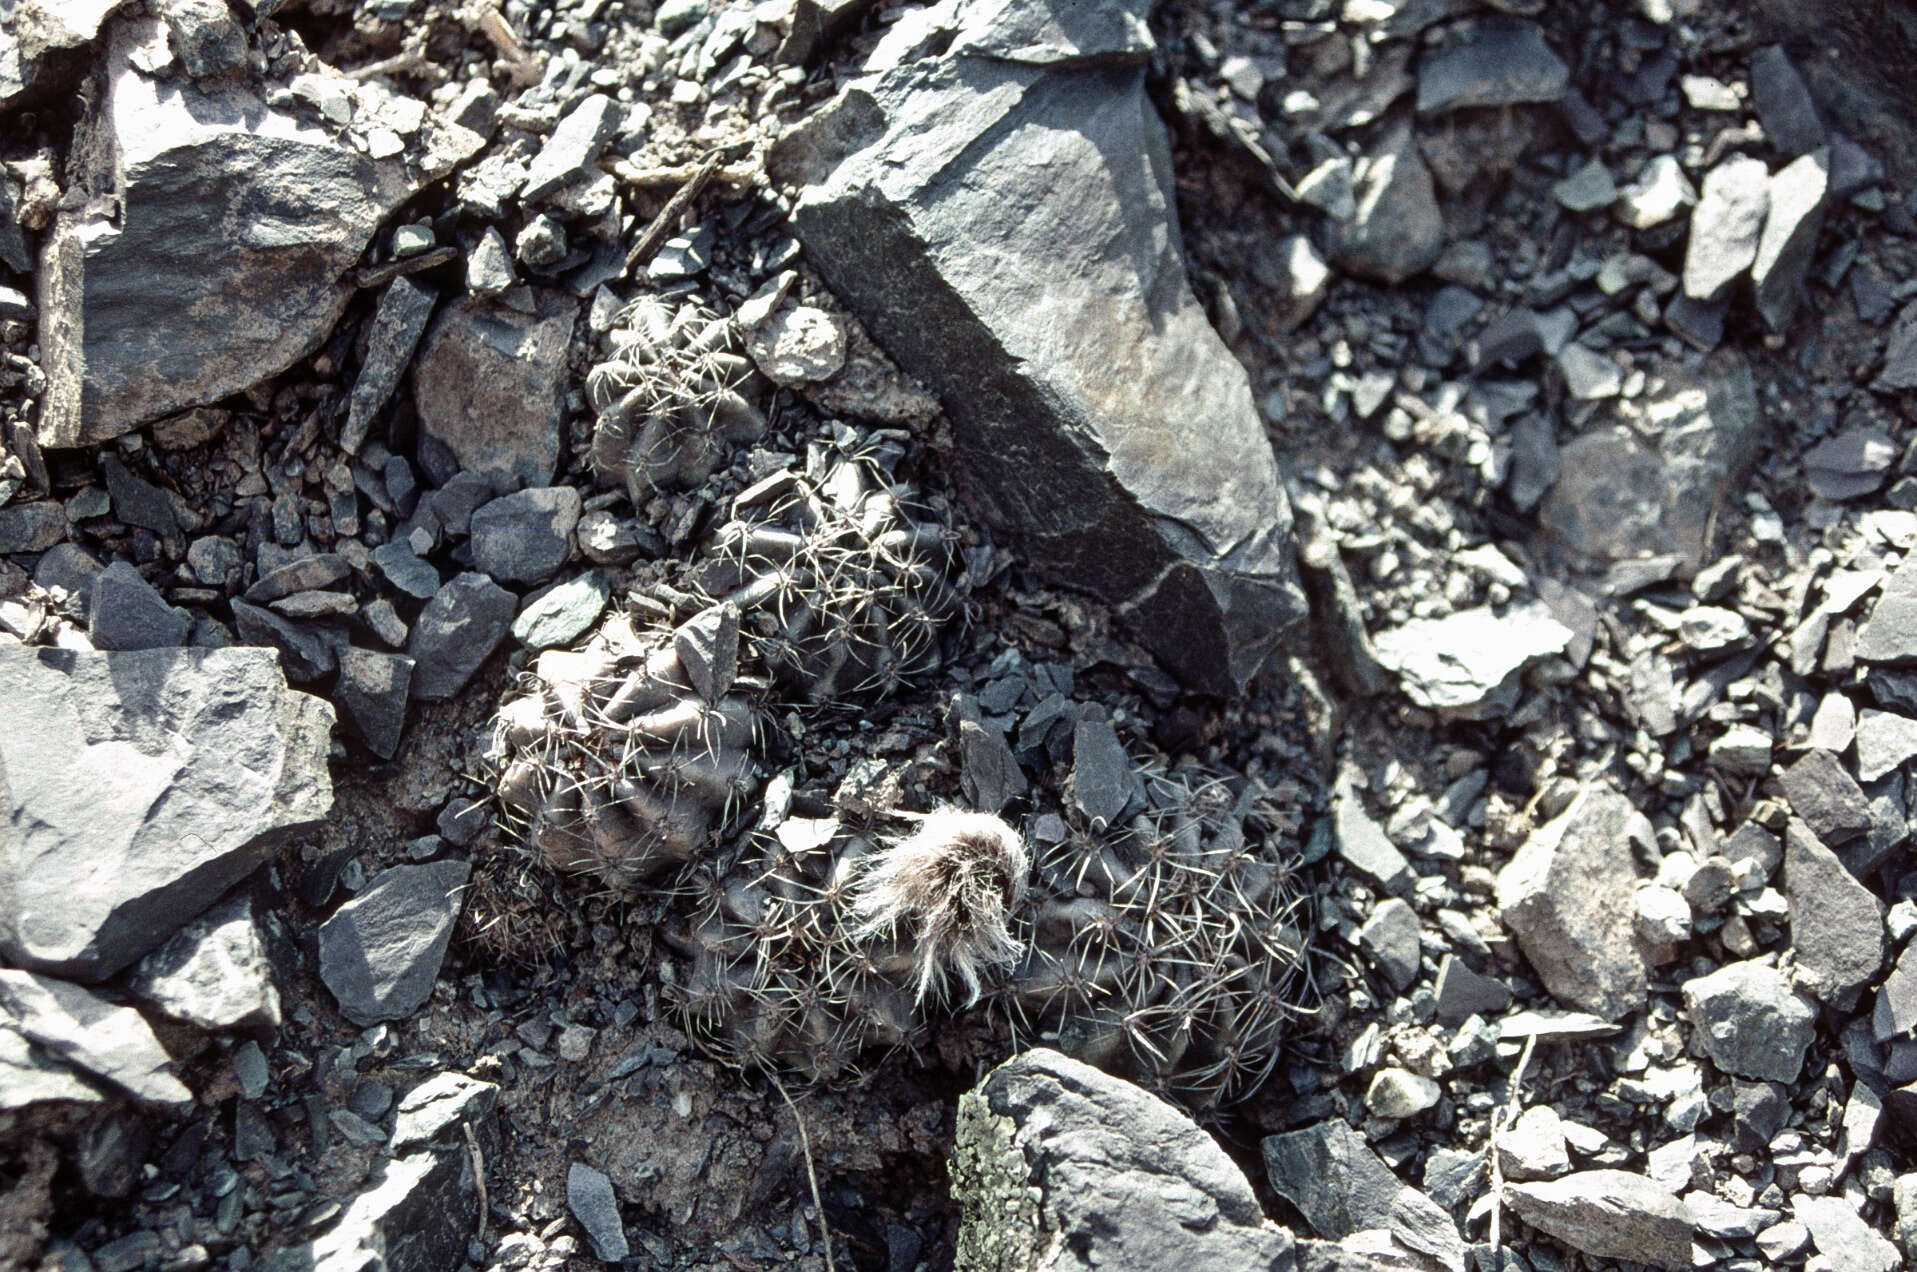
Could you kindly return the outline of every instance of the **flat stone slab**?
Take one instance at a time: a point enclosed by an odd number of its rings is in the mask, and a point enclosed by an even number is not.
[[[0,702],[6,703],[7,727],[0,729],[0,953],[16,965],[88,981],[106,978],[150,951],[254,869],[279,842],[324,820],[333,802],[327,759],[333,711],[325,701],[289,689],[272,650],[240,647],[107,653],[0,648]]]
[[[411,192],[398,166],[380,164],[289,114],[271,109],[240,83],[154,79],[138,68],[150,59],[170,60],[167,25],[157,18],[133,18],[113,27],[101,75],[104,87],[89,123],[98,136],[87,177],[72,188],[97,191],[99,196],[60,213],[42,252],[40,338],[49,383],[38,428],[43,447],[71,447],[101,442],[155,419],[241,391],[310,354],[333,330],[353,290],[346,278],[386,213]]]

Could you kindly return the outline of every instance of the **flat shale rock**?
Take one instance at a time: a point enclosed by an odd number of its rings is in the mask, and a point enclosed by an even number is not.
[[[1466,36],[1425,57],[1418,74],[1417,110],[1420,115],[1434,115],[1461,108],[1557,103],[1569,85],[1569,67],[1551,50],[1538,23],[1500,16],[1470,24]]]
[[[1855,654],[1861,661],[1879,664],[1901,665],[1917,662],[1917,563],[1908,557],[1888,578],[1867,620],[1858,633]]]
[[[1630,840],[1651,835],[1648,823],[1623,794],[1609,787],[1595,787],[1572,804],[1564,813],[1532,834],[1497,878],[1497,901],[1505,924],[1513,930],[1528,961],[1554,996],[1566,1004],[1614,1021],[1646,1005],[1648,970],[1635,936],[1637,875]]]
[[[1837,755],[1830,751],[1812,748],[1782,773],[1779,783],[1793,810],[1819,839],[1829,844],[1842,844],[1867,833],[1872,822],[1868,800]]]
[[[1793,1212],[1798,1222],[1808,1229],[1813,1243],[1833,1268],[1849,1272],[1895,1272],[1904,1265],[1895,1246],[1866,1223],[1847,1199],[1840,1195],[1812,1196],[1800,1193],[1791,1198]]]
[[[512,623],[517,603],[513,595],[481,573],[468,571],[444,584],[420,613],[411,630],[405,651],[415,662],[408,691],[415,700],[440,701],[458,692],[503,640]]]
[[[532,313],[470,295],[445,306],[429,327],[413,370],[413,396],[420,420],[421,446],[442,445],[462,471],[511,480],[523,486],[544,486],[553,479],[559,457],[568,351],[579,302],[557,291],[534,291]]]
[[[1261,1151],[1271,1187],[1295,1206],[1321,1237],[1337,1240],[1365,1230],[1385,1229],[1409,1248],[1427,1256],[1441,1266],[1461,1272],[1465,1264],[1465,1247],[1453,1220],[1422,1193],[1399,1180],[1357,1131],[1336,1119],[1261,1140]]]
[[[1785,882],[1792,947],[1795,953],[1799,983],[1821,1000],[1846,1011],[1856,1003],[1857,992],[1881,970],[1885,949],[1885,932],[1882,911],[1877,899],[1805,825],[1793,818],[1786,831]]]
[[[130,980],[130,989],[167,1015],[209,1031],[277,1028],[281,1022],[280,1001],[263,941],[255,925],[250,900],[242,892],[214,906],[140,961]]]
[[[1505,1191],[1506,1200],[1523,1221],[1583,1253],[1605,1259],[1624,1259],[1674,1272],[1690,1272],[1693,1226],[1690,1215],[1678,1197],[1646,1177],[1618,1170],[1589,1170],[1544,1182],[1511,1184]]]
[[[1795,1082],[1801,1070],[1804,1050],[1813,1039],[1816,1010],[1811,998],[1794,990],[1786,977],[1775,968],[1756,961],[1733,963],[1683,984],[1685,1006],[1704,1049],[1719,1069],[1736,1076],[1785,1083]]]
[[[0,1033],[10,1030],[145,1105],[180,1115],[192,1108],[192,1093],[171,1073],[170,1058],[137,1010],[113,1004],[79,985],[25,971],[0,968]]]
[[[320,926],[318,947],[320,975],[349,1020],[361,1025],[405,1018],[419,1008],[431,994],[460,907],[459,894],[471,870],[464,861],[442,860],[423,865],[390,867]]]
[[[0,650],[0,694],[8,719],[0,740],[0,952],[20,966],[84,980],[102,980],[150,951],[256,867],[277,843],[322,821],[333,803],[327,761],[332,710],[324,701],[288,689],[272,651],[253,648],[158,650],[110,654],[14,648]]]
[[[410,192],[396,168],[381,166],[320,130],[267,107],[242,84],[154,80],[137,67],[149,57],[167,57],[168,27],[156,17],[119,22],[109,39],[98,106],[82,123],[87,178],[75,187],[98,195],[60,213],[41,254],[40,335],[49,383],[38,428],[43,447],[72,447],[107,440],[154,419],[246,389],[310,353],[333,330],[353,289],[344,279],[386,213]]]
[[[1441,619],[1417,619],[1378,634],[1372,643],[1379,663],[1397,676],[1406,696],[1419,707],[1469,716],[1495,713],[1515,705],[1518,696],[1517,677],[1525,667],[1566,649],[1574,633],[1555,620],[1543,603],[1531,602],[1511,607],[1501,614],[1488,607],[1462,611]]]
[[[168,604],[131,563],[117,561],[92,578],[88,593],[87,628],[90,641],[99,650],[129,652],[177,647],[185,644],[192,625],[188,613]]]
[[[1139,637],[1181,680],[1221,694],[1242,685],[1304,608],[1292,558],[1289,511],[1244,372],[1211,328],[1184,278],[1166,134],[1143,88],[1152,45],[1143,0],[1100,0],[1064,8],[1023,0],[969,0],[956,8],[945,53],[860,77],[773,153],[775,176],[800,188],[792,220],[810,261],[900,364],[939,395],[953,421],[960,458],[989,517],[1057,580],[1117,605]]]
[[[1290,1266],[1295,1246],[1290,1234],[1266,1221],[1250,1184],[1221,1148],[1183,1113],[1131,1084],[1050,1050],[1024,1052],[998,1067],[960,1101],[952,1172],[953,1192],[962,1207],[956,1265],[1005,1272],[1097,1268],[1114,1272],[1238,1272]]]
[[[1755,457],[1761,422],[1751,371],[1739,355],[1727,353],[1708,361],[1700,373],[1674,372],[1638,402],[1622,402],[1615,408],[1630,426],[1592,426],[1560,451],[1558,478],[1538,510],[1541,525],[1577,556],[1603,562],[1675,554],[1686,571],[1698,569],[1707,559],[1706,539],[1714,514],[1730,483]]]

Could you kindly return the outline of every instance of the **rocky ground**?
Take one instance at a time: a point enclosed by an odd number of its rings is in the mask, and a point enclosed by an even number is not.
[[[1917,874],[1906,869],[1917,798],[1917,457],[1905,406],[1917,384],[1917,113],[1906,85],[1917,20],[1900,1],[1351,0],[1047,5],[1040,0],[585,0],[564,4],[23,0],[0,15],[0,1200],[0,1266],[100,1272],[291,1269],[1154,1267],[1891,1269],[1916,1260]],[[953,827],[1006,934],[870,904],[880,865]]]

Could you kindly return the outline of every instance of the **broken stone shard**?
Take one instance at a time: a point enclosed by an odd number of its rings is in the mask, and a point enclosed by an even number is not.
[[[7,727],[0,729],[0,953],[19,966],[85,980],[104,979],[153,949],[257,866],[273,845],[323,820],[333,802],[326,760],[333,714],[325,701],[288,689],[272,650],[242,647],[101,653],[19,648],[0,649],[0,702],[6,703]]]
[[[1564,813],[1532,834],[1497,878],[1497,900],[1504,922],[1513,930],[1526,957],[1552,994],[1563,1002],[1614,1021],[1646,1005],[1648,969],[1635,937],[1637,876],[1631,849],[1632,838],[1651,839],[1650,825],[1623,794],[1609,787],[1596,787],[1578,799]]]
[[[1178,1110],[1133,1085],[1052,1050],[1036,1049],[1007,1060],[960,1100],[952,1168],[953,1191],[962,1208],[956,1255],[958,1267],[1024,1268],[1046,1266],[1132,1272],[1174,1268],[1197,1272],[1293,1267],[1292,1235],[1265,1219],[1250,1183],[1218,1145]],[[1065,1258],[1041,1256],[1060,1247],[1073,1252]]]
[[[180,1115],[192,1107],[192,1093],[171,1073],[170,1058],[137,1010],[108,1002],[81,986],[27,971],[0,969],[0,1032],[12,1031],[141,1102]]]
[[[1243,370],[1211,329],[1184,278],[1165,131],[1143,89],[1151,43],[1142,0],[1102,0],[1066,8],[1019,0],[968,0],[955,8],[946,52],[855,79],[830,107],[780,143],[772,161],[778,178],[800,186],[793,223],[809,259],[893,357],[945,401],[972,489],[988,519],[1021,541],[1056,579],[1118,605],[1139,637],[1182,680],[1216,693],[1241,687],[1304,608],[1290,553],[1290,513]]]
[[[534,312],[528,313],[471,295],[445,306],[428,330],[413,371],[413,396],[420,419],[422,456],[427,445],[441,445],[463,472],[511,480],[524,487],[550,484],[559,458],[567,352],[579,302],[557,291],[534,292]]]
[[[242,892],[216,905],[142,960],[130,980],[134,992],[169,1016],[209,1030],[277,1028],[281,1021],[280,1001],[264,945],[256,927],[249,898]]]
[[[381,873],[364,891],[343,906],[319,928],[320,976],[337,1000],[345,1017],[361,1025],[404,1018],[419,1009],[431,994],[460,907],[459,894],[471,870],[464,861],[442,860],[423,865],[393,867]]]
[[[1500,615],[1489,607],[1462,611],[1441,619],[1417,619],[1378,635],[1373,644],[1378,662],[1397,676],[1407,697],[1426,709],[1471,715],[1492,714],[1516,704],[1518,675],[1526,666],[1564,650],[1574,634],[1554,619],[1545,605],[1534,601],[1512,607]]]
[[[1580,1251],[1601,1259],[1624,1259],[1673,1272],[1690,1270],[1693,1224],[1688,1210],[1674,1194],[1645,1176],[1617,1170],[1592,1170],[1573,1173],[1551,1181],[1515,1184],[1506,1188],[1506,1199],[1525,1222]]]
[[[1756,455],[1761,421],[1750,367],[1737,355],[1725,354],[1706,363],[1700,372],[1674,372],[1639,401],[1620,401],[1615,410],[1628,426],[1592,427],[1561,449],[1558,479],[1539,508],[1540,524],[1580,558],[1608,561],[1677,554],[1685,571],[1694,571],[1708,558],[1706,539],[1725,491]]]
[[[79,187],[99,195],[61,212],[42,252],[40,338],[49,383],[38,428],[42,446],[72,447],[110,439],[151,420],[246,389],[310,353],[333,329],[352,291],[344,275],[360,256],[384,214],[410,192],[398,168],[379,164],[291,116],[268,108],[248,89],[230,80],[208,85],[154,79],[138,68],[151,57],[166,57],[168,27],[158,18],[134,18],[117,24],[109,41],[99,107],[83,122],[92,167]]]

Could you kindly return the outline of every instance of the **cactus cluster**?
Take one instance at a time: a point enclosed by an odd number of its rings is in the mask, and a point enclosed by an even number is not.
[[[926,1023],[928,1007],[965,1008],[982,996],[1028,1041],[1043,1041],[1196,1107],[1214,1106],[1250,1092],[1268,1075],[1305,998],[1304,929],[1282,849],[1254,788],[1234,797],[1226,783],[1179,774],[1148,777],[1149,806],[1122,827],[1098,832],[1080,827],[1030,860],[1021,838],[995,816],[932,813],[913,834],[891,837],[845,827],[836,819],[794,819],[752,838],[742,856],[725,867],[702,863],[686,877],[689,914],[667,937],[687,961],[668,989],[689,1034],[732,1063],[792,1069],[819,1080],[860,1064],[868,1048],[907,1046]]]
[[[1025,907],[1027,950],[1000,995],[1018,1031],[1197,1107],[1228,1101],[1255,1088],[1275,1066],[1283,1039],[1308,1000],[1303,901],[1290,884],[1297,853],[1278,834],[1290,819],[1255,784],[1238,790],[1214,776],[1144,773],[1145,807],[1120,826],[1100,831],[1068,812],[1067,834],[1037,854],[1036,877]]]
[[[758,440],[766,432],[766,419],[750,395],[758,378],[749,359],[737,351],[736,322],[713,315],[688,301],[677,306],[649,294],[621,310],[608,334],[609,355],[587,373],[588,398],[596,414],[591,455],[599,476],[623,483],[636,507],[657,491],[697,486],[707,480],[724,459],[728,447]]]
[[[996,817],[951,811],[922,814],[841,809],[842,817],[796,817],[763,796],[766,775],[792,743],[781,722],[794,712],[813,723],[847,705],[923,684],[942,659],[942,632],[963,608],[953,533],[939,506],[896,477],[909,437],[830,423],[798,461],[734,493],[694,560],[651,599],[615,613],[578,649],[541,652],[497,715],[489,757],[500,821],[546,868],[593,879],[618,896],[652,895],[662,937],[679,958],[661,965],[667,1000],[690,1037],[728,1061],[827,1079],[918,1038],[931,1013],[971,1008],[982,998],[1022,1037],[1046,1041],[1199,1107],[1245,1094],[1268,1073],[1302,998],[1304,932],[1287,876],[1292,851],[1260,788],[1161,768],[1141,773],[1115,796],[1110,774],[1129,765],[1108,725],[1090,793],[1075,773],[1052,794],[1040,787],[1028,825],[1038,849]],[[748,399],[751,366],[730,350],[732,323],[648,297],[622,312],[611,356],[588,381],[599,417],[593,454],[602,474],[624,481],[636,506],[660,489],[709,482],[730,443],[761,435],[765,420]],[[659,611],[658,599],[687,617],[675,624],[633,617]]]
[[[802,471],[788,469],[757,482],[733,498],[730,518],[716,530],[708,559],[697,572],[701,594],[730,602],[748,615],[752,642],[765,667],[782,688],[811,704],[895,693],[938,667],[940,630],[961,610],[961,597],[950,581],[955,535],[917,496],[915,489],[890,477],[889,470],[903,452],[898,435],[883,431],[859,436],[848,430],[837,445],[813,444]]]
[[[947,580],[950,537],[886,471],[897,441],[845,430],[839,446],[814,445],[803,469],[776,473],[740,493],[681,597],[704,606],[679,625],[635,628],[628,614],[616,614],[579,649],[541,652],[496,716],[489,755],[502,822],[547,865],[564,873],[592,875],[617,891],[651,882],[731,837],[733,819],[760,790],[771,699],[819,703],[885,692],[938,665],[940,625],[959,608],[958,594]]]

